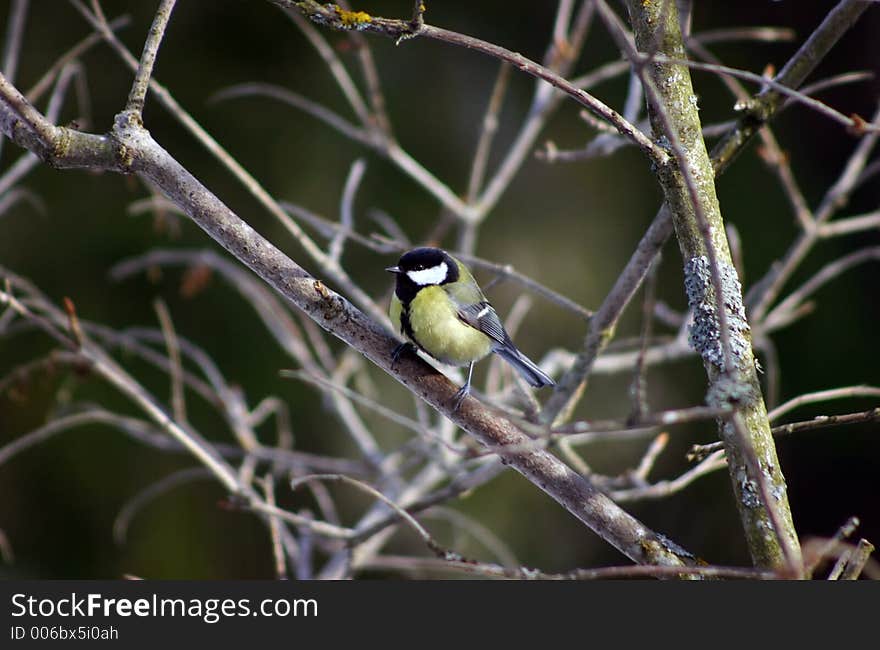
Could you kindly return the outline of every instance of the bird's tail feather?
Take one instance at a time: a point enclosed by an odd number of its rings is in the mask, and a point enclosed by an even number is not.
[[[518,350],[511,346],[499,347],[493,350],[512,365],[523,378],[527,382],[532,386],[538,388],[546,386],[552,386],[556,383],[534,363]]]

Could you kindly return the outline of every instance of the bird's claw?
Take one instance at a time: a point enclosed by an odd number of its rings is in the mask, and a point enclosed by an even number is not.
[[[392,358],[391,369],[394,370],[402,354],[407,351],[416,352],[416,348],[412,343],[408,342],[403,342],[396,346],[392,353]]]
[[[458,411],[465,398],[470,394],[470,386],[471,385],[467,384],[461,387],[456,393],[453,399],[453,412]]]

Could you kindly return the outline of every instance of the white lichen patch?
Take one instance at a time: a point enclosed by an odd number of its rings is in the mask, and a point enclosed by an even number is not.
[[[739,481],[742,504],[749,509],[758,508],[761,504],[757,483],[752,479],[745,477],[744,472]]]
[[[741,286],[734,268],[730,265],[719,261],[718,266],[722,295],[720,303],[716,300],[709,261],[706,256],[698,256],[689,260],[685,266],[685,285],[689,305],[693,312],[693,320],[689,330],[689,343],[703,358],[721,371],[730,370],[726,365],[725,352],[723,348],[718,311],[719,305],[724,307],[728,329],[729,351],[734,367],[744,369],[751,358],[751,348],[746,335],[750,330],[746,317],[743,303]]]

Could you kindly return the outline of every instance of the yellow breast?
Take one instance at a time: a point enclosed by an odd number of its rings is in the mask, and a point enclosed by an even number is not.
[[[456,311],[439,285],[421,289],[412,302],[409,311],[409,319],[413,342],[432,356],[444,363],[452,365],[465,365],[483,358],[491,351],[491,340],[479,331],[463,323],[458,317]],[[401,309],[399,301],[392,299],[391,318],[395,326],[399,327]]]

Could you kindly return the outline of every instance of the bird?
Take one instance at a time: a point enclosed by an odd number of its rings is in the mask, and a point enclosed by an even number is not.
[[[385,269],[397,277],[389,311],[392,326],[406,340],[394,350],[393,357],[395,363],[403,351],[414,346],[444,364],[468,367],[467,381],[455,395],[454,410],[458,408],[470,392],[474,364],[493,352],[503,358],[533,387],[555,386],[555,382],[515,346],[494,309],[465,265],[441,248],[421,247],[404,252],[396,265]]]

